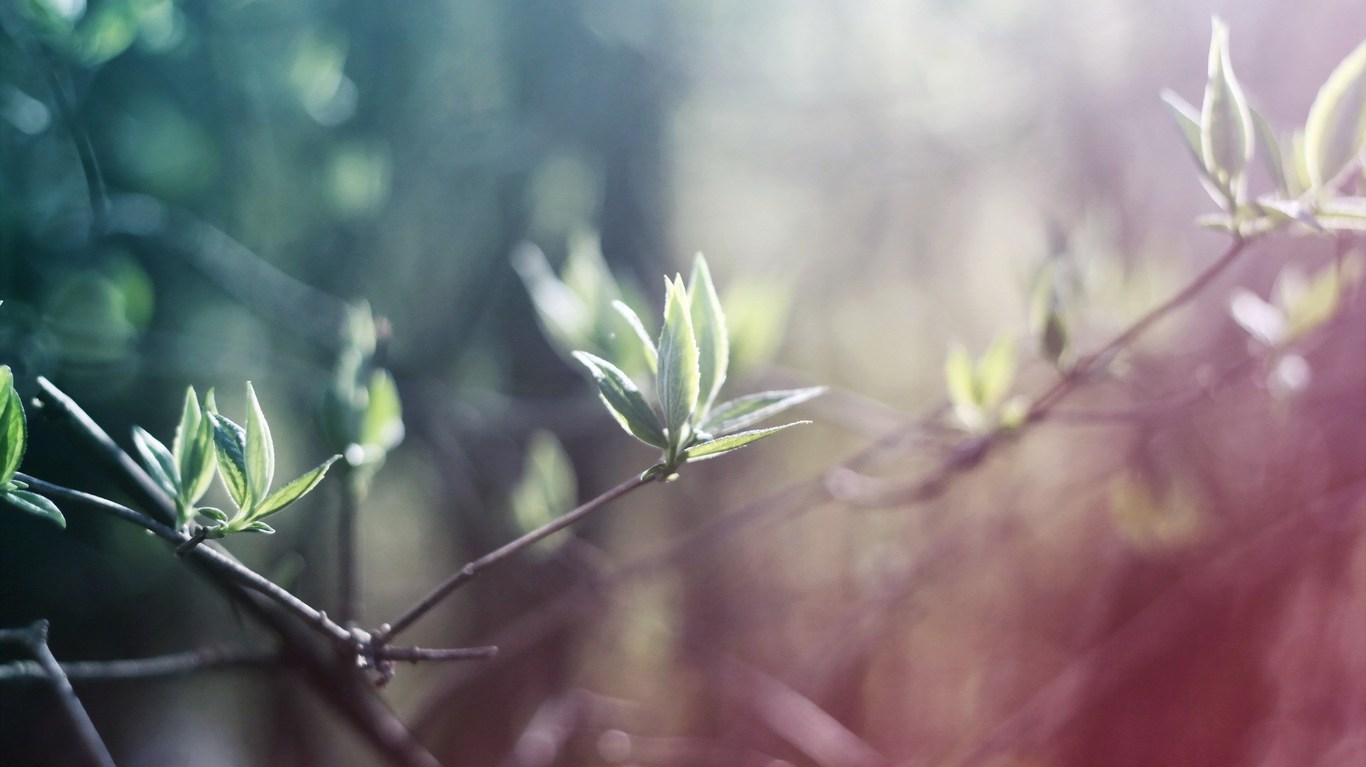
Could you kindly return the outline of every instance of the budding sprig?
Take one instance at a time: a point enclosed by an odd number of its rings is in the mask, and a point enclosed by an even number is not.
[[[658,341],[653,340],[638,316],[623,302],[612,303],[634,331],[651,372],[656,409],[632,378],[608,360],[581,350],[572,355],[586,367],[597,385],[601,400],[623,429],[642,442],[664,451],[660,460],[644,474],[669,478],[686,462],[718,457],[805,421],[794,422],[775,427],[752,429],[747,428],[824,392],[824,387],[761,392],[718,403],[718,395],[726,378],[730,348],[725,319],[705,258],[698,254],[687,285],[680,275],[666,279],[665,309]]]

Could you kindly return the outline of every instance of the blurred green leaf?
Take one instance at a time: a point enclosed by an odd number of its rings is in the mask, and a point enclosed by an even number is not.
[[[1201,115],[1201,152],[1205,166],[1216,181],[1228,193],[1228,208],[1231,212],[1236,209],[1246,168],[1252,157],[1255,145],[1251,113],[1232,69],[1228,49],[1228,28],[1222,21],[1215,17],[1212,23],[1212,34],[1209,55],[1208,77]]]
[[[1310,109],[1304,133],[1304,156],[1311,184],[1315,189],[1327,183],[1360,154],[1366,145],[1366,41],[1359,45],[1335,68],[1319,91]]]
[[[668,444],[658,417],[646,401],[636,385],[626,374],[607,361],[586,352],[574,352],[573,356],[588,369],[598,387],[601,399],[618,422],[627,432],[646,443],[664,449],[668,448]]]
[[[65,519],[56,505],[46,498],[29,491],[12,489],[3,493],[0,497],[18,509],[52,521],[62,528],[66,527]]]
[[[519,529],[526,533],[544,526],[574,506],[577,492],[575,478],[570,461],[559,441],[550,431],[538,430],[531,435],[528,445],[522,474],[510,495],[510,504]]]
[[[683,453],[684,461],[693,461],[711,459],[738,449],[794,426],[812,423],[808,421],[798,421],[779,426],[742,432],[722,437],[688,447]]]
[[[1004,334],[996,339],[978,361],[975,371],[977,402],[983,409],[990,410],[1001,405],[1013,384],[1017,363],[1017,355],[1016,340],[1012,334]]]
[[[696,416],[704,418],[714,402],[726,378],[729,359],[729,341],[725,316],[705,259],[701,253],[696,255],[688,287],[688,293],[691,302],[690,313],[694,328],[699,358],[699,398],[696,408]]]
[[[657,373],[658,363],[658,352],[654,342],[645,328],[641,320],[634,310],[622,301],[617,300],[612,302],[612,306],[628,324],[640,342],[642,351],[647,361],[651,373]]]
[[[1257,151],[1267,169],[1278,192],[1284,197],[1290,198],[1298,196],[1299,192],[1292,191],[1290,182],[1284,163],[1284,148],[1280,139],[1265,117],[1255,109],[1250,109],[1257,145]]]
[[[687,426],[698,404],[700,387],[699,352],[691,316],[687,291],[679,274],[672,280],[666,279],[666,300],[663,328],[658,346],[659,360],[657,384],[659,400],[663,414],[671,457],[681,451],[690,436],[687,432]]]
[[[701,425],[701,431],[720,437],[739,431],[816,397],[825,392],[827,387],[811,387],[801,389],[769,391],[747,395],[717,405]]]
[[[982,407],[978,394],[973,363],[967,351],[961,344],[955,343],[951,347],[946,358],[945,367],[945,376],[948,394],[952,405],[962,419],[963,413],[979,413]]]
[[[402,405],[396,384],[391,374],[385,369],[376,369],[371,374],[367,389],[368,399],[361,423],[360,436],[362,445],[372,446],[386,453],[399,445],[404,438],[405,430],[402,418]]]

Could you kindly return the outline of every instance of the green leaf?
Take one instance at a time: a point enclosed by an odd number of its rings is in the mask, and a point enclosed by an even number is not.
[[[1013,382],[1017,364],[1016,342],[1013,335],[1006,334],[997,338],[981,357],[976,365],[975,376],[978,405],[984,409],[990,410],[1000,405],[1008,393]]]
[[[275,533],[274,528],[263,522],[257,521],[249,524],[243,528],[242,532],[256,532],[269,535]]]
[[[701,430],[717,437],[724,436],[739,431],[816,397],[828,390],[822,386],[798,389],[769,391],[743,396],[717,405],[702,424]]]
[[[1360,153],[1366,145],[1366,41],[1354,49],[1334,70],[1319,91],[1310,109],[1305,129],[1304,154],[1311,185],[1316,188],[1326,184]]]
[[[333,463],[342,457],[339,455],[334,455],[315,468],[285,485],[262,501],[251,516],[251,520],[257,520],[279,512],[305,495],[317,486]]]
[[[1272,179],[1281,195],[1288,198],[1298,196],[1298,192],[1291,191],[1290,180],[1286,172],[1284,161],[1282,142],[1266,119],[1260,112],[1250,109],[1255,134],[1257,139],[1258,151]]]
[[[66,523],[64,517],[58,508],[47,498],[25,490],[10,490],[0,495],[2,499],[21,510],[56,523],[60,528],[66,528]]]
[[[228,522],[229,518],[227,514],[221,510],[214,507],[197,507],[195,512],[219,523],[224,523]]]
[[[687,293],[680,275],[671,281],[666,278],[666,301],[663,327],[658,348],[659,357],[657,381],[658,394],[671,454],[676,454],[689,440],[688,424],[697,406],[700,389],[699,352],[692,320]]]
[[[729,341],[724,313],[705,259],[700,252],[695,258],[688,288],[691,303],[690,308],[699,355],[699,398],[697,413],[699,417],[705,417],[715,400],[726,378],[729,359]]]
[[[651,373],[657,373],[658,363],[658,352],[654,342],[646,330],[640,318],[630,306],[619,300],[613,300],[612,306],[625,320],[640,341],[642,350],[645,357]]]
[[[510,494],[510,506],[519,528],[525,533],[538,529],[573,507],[576,494],[576,482],[570,461],[559,441],[549,431],[539,430],[531,435],[521,476]]]
[[[396,384],[391,374],[385,369],[376,369],[371,374],[368,387],[368,400],[363,414],[360,431],[362,444],[375,446],[386,453],[399,445],[405,436],[405,430],[402,418],[402,405]]]
[[[961,344],[955,343],[951,347],[947,356],[945,366],[945,375],[949,397],[955,408],[964,407],[980,409],[981,405],[975,380],[976,378],[972,360],[967,351]]]
[[[564,353],[588,346],[596,347],[592,340],[592,313],[589,307],[555,275],[543,252],[535,246],[526,242],[513,253],[512,262],[531,298],[544,334]]]
[[[134,444],[149,474],[169,497],[176,498],[179,494],[179,477],[174,458],[169,450],[150,433],[138,426],[133,426],[132,431]]]
[[[683,451],[684,461],[694,461],[714,458],[735,450],[794,426],[812,423],[808,421],[798,421],[779,426],[742,432],[694,445]]]
[[[254,500],[247,479],[247,467],[245,453],[245,431],[242,427],[216,412],[208,412],[214,428],[215,451],[220,476],[233,501],[245,512],[253,506]]]
[[[668,444],[658,417],[634,383],[626,374],[607,361],[586,352],[574,352],[573,356],[587,367],[597,386],[602,400],[614,417],[627,432],[646,443],[659,448],[667,448]]]
[[[1252,118],[1245,98],[1232,69],[1228,49],[1228,28],[1222,21],[1216,18],[1212,23],[1212,35],[1209,56],[1208,76],[1201,116],[1201,153],[1205,166],[1216,181],[1229,195],[1229,211],[1236,208],[1239,192],[1246,168],[1254,153],[1254,140]]]
[[[273,442],[267,422],[251,383],[246,383],[248,409],[245,436],[245,455],[247,479],[252,498],[258,501],[266,496],[272,483],[275,465],[275,458]]]
[[[1175,92],[1165,88],[1160,95],[1162,100],[1168,107],[1184,139],[1192,157],[1200,168],[1204,170],[1200,113],[1191,105]]]
[[[21,463],[26,450],[27,436],[26,420],[21,399],[14,386],[12,372],[8,366],[0,365],[0,487],[7,485],[13,478]]]
[[[193,387],[187,387],[181,418],[173,439],[172,451],[179,473],[181,499],[186,506],[192,506],[206,493],[214,475],[214,443],[212,422],[204,414]]]

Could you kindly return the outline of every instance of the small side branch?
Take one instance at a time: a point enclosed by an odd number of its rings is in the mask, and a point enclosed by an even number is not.
[[[0,642],[9,642],[23,645],[35,659],[37,665],[53,687],[66,714],[72,723],[90,763],[102,767],[115,767],[113,759],[85,709],[76,694],[65,672],[52,653],[47,643],[48,627],[47,620],[40,620],[23,629],[0,630]]]
[[[375,637],[375,645],[382,646],[426,614],[447,596],[473,579],[482,571],[549,536],[574,524],[599,508],[655,480],[655,478],[637,475],[547,524],[465,565],[397,618],[382,627]]]

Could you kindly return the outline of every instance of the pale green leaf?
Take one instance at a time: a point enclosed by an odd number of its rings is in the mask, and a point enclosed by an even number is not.
[[[699,417],[705,417],[715,400],[726,378],[729,359],[729,340],[725,316],[705,259],[701,253],[696,255],[688,287],[688,294],[690,298],[690,315],[693,323],[699,356],[699,398],[696,411]]]
[[[689,422],[697,406],[700,390],[699,353],[686,289],[679,275],[673,280],[666,279],[666,299],[663,328],[658,346],[659,357],[657,383],[659,400],[672,454],[681,449],[690,436],[688,429]]]
[[[1228,29],[1217,17],[1212,24],[1213,28],[1209,56],[1208,76],[1201,116],[1201,153],[1206,168],[1218,183],[1232,196],[1236,197],[1247,166],[1254,152],[1254,139],[1251,113],[1232,69],[1228,49]],[[1229,199],[1231,211],[1237,200]]]
[[[693,461],[711,459],[735,450],[794,426],[812,423],[809,421],[798,421],[779,426],[742,432],[718,438],[691,446],[683,452],[684,461]]]
[[[1205,166],[1201,144],[1202,137],[1200,112],[1174,92],[1169,90],[1162,90],[1161,97],[1168,107],[1179,129],[1198,171],[1200,182],[1211,198],[1221,205],[1227,204],[1227,195]]]
[[[368,400],[362,417],[360,433],[362,444],[375,446],[385,452],[392,450],[402,442],[405,432],[402,416],[402,405],[396,384],[391,374],[385,369],[376,369],[371,374],[368,389]]]
[[[651,373],[657,373],[658,365],[658,353],[655,343],[645,328],[641,320],[634,310],[623,301],[616,300],[611,303],[613,308],[627,323],[640,342],[641,348]]]
[[[810,387],[801,389],[769,391],[747,395],[719,404],[714,408],[700,427],[701,431],[720,437],[739,431],[816,397],[825,392],[827,387]]]
[[[658,417],[632,380],[623,372],[607,361],[586,352],[574,352],[573,356],[588,368],[598,388],[602,400],[619,424],[629,433],[646,443],[661,448],[666,448],[668,444]]]
[[[975,373],[977,397],[977,402],[983,409],[992,410],[1003,402],[1013,383],[1017,365],[1017,354],[1016,341],[1013,335],[1006,334],[997,338],[977,362]]]
[[[1334,70],[1319,91],[1310,109],[1305,130],[1304,149],[1306,164],[1311,184],[1316,188],[1329,182],[1366,147],[1366,41],[1354,49]]]
[[[1282,142],[1264,116],[1256,110],[1250,110],[1257,142],[1257,152],[1261,157],[1277,189],[1286,198],[1297,196],[1298,193],[1291,191],[1291,184],[1285,168]]]
[[[269,535],[275,533],[275,529],[265,522],[255,521],[245,526],[242,531],[245,532],[255,532]]]
[[[139,426],[133,426],[132,430],[134,444],[148,473],[168,496],[173,498],[178,496],[180,483],[178,470],[171,452],[155,437]]]
[[[220,476],[226,489],[234,502],[242,510],[248,510],[255,504],[247,478],[247,466],[245,454],[245,429],[220,414],[210,411],[208,414],[214,427],[215,452]]]
[[[1201,130],[1201,121],[1200,112],[1172,90],[1164,89],[1160,94],[1162,99],[1169,109],[1186,143],[1188,149],[1197,166],[1204,170]]]
[[[214,470],[214,447],[212,422],[204,415],[193,386],[187,388],[181,418],[175,431],[171,451],[178,472],[177,477],[180,501],[186,506],[192,506],[204,495],[212,481]]]
[[[589,347],[598,348],[593,339],[591,309],[555,275],[543,252],[532,244],[522,244],[513,255],[512,262],[531,298],[544,334],[565,354],[575,349]]]
[[[967,351],[961,344],[955,343],[950,347],[945,364],[945,376],[949,398],[954,407],[964,407],[980,409],[981,405],[976,384],[973,362]]]
[[[21,510],[56,523],[60,528],[66,528],[66,523],[64,517],[58,508],[49,499],[26,490],[10,490],[2,494],[0,498]]]
[[[245,454],[247,479],[252,498],[258,501],[265,497],[272,483],[275,465],[274,447],[269,427],[251,383],[247,381],[247,417],[245,435]]]
[[[14,386],[12,372],[8,366],[0,365],[0,488],[11,481],[21,463],[26,450],[27,432],[26,420],[21,399]]]
[[[334,455],[315,468],[288,483],[262,501],[251,516],[251,520],[258,520],[279,512],[301,498],[317,486],[333,463],[342,457],[339,455]]]

